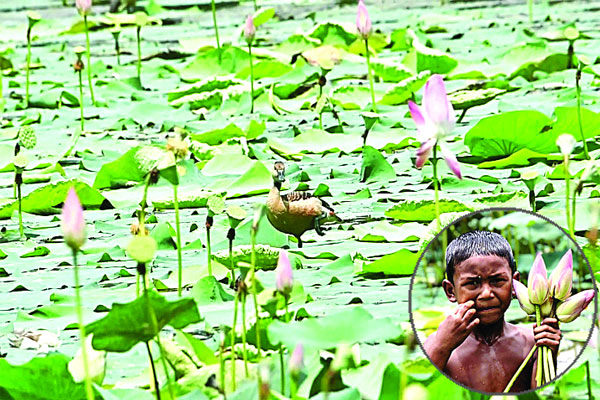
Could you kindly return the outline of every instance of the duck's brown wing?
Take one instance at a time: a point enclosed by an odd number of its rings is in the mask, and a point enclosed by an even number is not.
[[[311,193],[303,191],[294,191],[286,194],[281,195],[282,200],[284,201],[291,202],[309,199],[314,197]]]

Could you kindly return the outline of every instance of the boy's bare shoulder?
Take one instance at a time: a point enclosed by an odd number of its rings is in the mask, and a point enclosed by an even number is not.
[[[522,343],[525,345],[529,345],[529,347],[535,343],[532,326],[515,325],[507,322],[506,325],[506,335],[517,341]]]

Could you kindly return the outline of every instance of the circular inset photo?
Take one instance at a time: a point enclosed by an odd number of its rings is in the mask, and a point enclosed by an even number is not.
[[[469,389],[488,394],[507,392],[526,392],[545,385],[557,378],[571,367],[582,352],[591,336],[597,309],[596,290],[589,264],[580,248],[563,229],[545,217],[520,209],[487,209],[463,216],[448,226],[429,243],[419,260],[411,282],[409,301],[412,326],[423,350],[429,359],[439,370],[456,383]]]

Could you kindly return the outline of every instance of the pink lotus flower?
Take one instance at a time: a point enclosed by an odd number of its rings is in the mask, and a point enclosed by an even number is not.
[[[62,227],[65,243],[75,251],[79,250],[85,242],[86,238],[85,226],[85,222],[83,214],[83,209],[79,199],[73,187],[71,187],[69,191],[62,210]]]
[[[562,322],[570,322],[577,318],[586,307],[590,304],[594,297],[595,293],[594,289],[589,289],[576,294],[572,296],[567,299],[557,307],[556,311],[557,319]]]
[[[447,98],[444,82],[441,75],[436,74],[430,77],[425,86],[422,102],[422,110],[418,105],[411,101],[408,102],[409,108],[412,118],[417,126],[418,132],[418,138],[421,142],[421,146],[417,152],[416,168],[421,168],[430,157],[434,146],[439,144],[443,156],[447,164],[454,174],[460,179],[462,178],[458,162],[455,156],[442,142],[447,135],[451,132],[455,125],[455,119],[454,110],[452,105]]]
[[[372,23],[365,5],[363,0],[359,0],[358,5],[356,22],[357,30],[360,36],[364,39],[368,39],[372,32]]]
[[[533,304],[529,301],[528,290],[526,286],[517,280],[513,279],[513,287],[520,305],[523,310],[528,314],[533,314],[535,311]]]
[[[292,270],[290,262],[288,255],[286,251],[282,250],[279,255],[278,264],[275,272],[276,274],[276,286],[277,290],[285,296],[288,296],[292,289],[293,285]]]
[[[549,293],[549,287],[546,268],[541,252],[538,252],[532,267],[529,273],[528,282],[528,293],[530,302],[535,305],[542,305],[548,297]]]
[[[84,16],[90,14],[92,5],[92,0],[76,0],[75,3],[77,9],[80,15]]]
[[[245,39],[248,44],[251,44],[254,38],[256,32],[256,28],[253,21],[253,17],[249,15],[246,20],[246,22],[244,28],[244,35]]]
[[[550,275],[549,280],[550,296],[552,296],[558,300],[563,301],[567,299],[571,294],[572,286],[573,266],[572,251],[569,249],[563,256],[556,267]]]
[[[289,370],[291,375],[295,376],[299,375],[300,372],[303,366],[304,351],[301,343],[298,343],[294,349],[291,355],[289,363]]]

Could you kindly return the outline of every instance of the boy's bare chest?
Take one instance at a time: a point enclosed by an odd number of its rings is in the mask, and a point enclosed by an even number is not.
[[[446,366],[446,372],[454,379],[474,389],[487,392],[502,392],[524,359],[529,348],[525,349],[527,344],[513,338],[504,337],[489,346],[470,337],[453,352]],[[521,390],[528,389],[530,373],[524,371],[516,384],[525,386]]]

